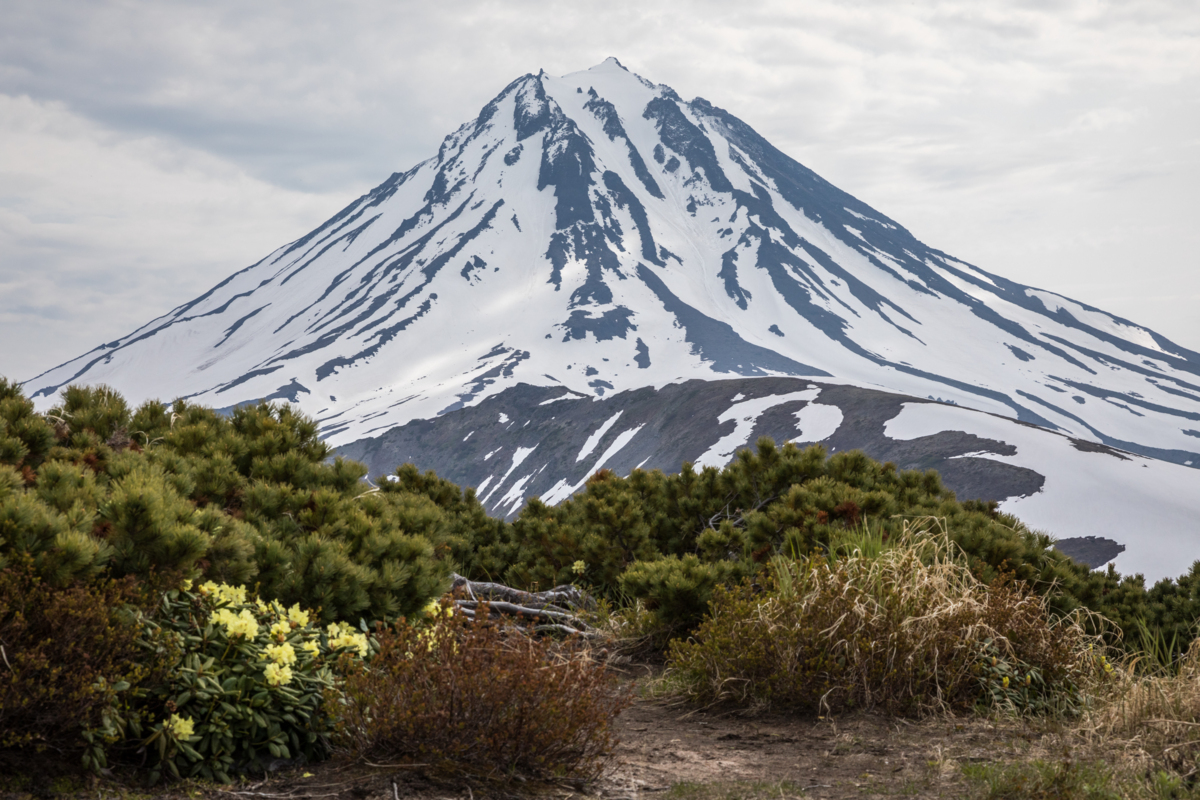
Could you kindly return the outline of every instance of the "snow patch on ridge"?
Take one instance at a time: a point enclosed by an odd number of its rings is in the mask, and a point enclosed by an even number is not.
[[[481,502],[486,502],[494,492],[504,485],[508,478],[517,467],[536,449],[537,445],[529,448],[517,447],[512,459],[511,465],[505,474],[489,492],[481,498]]]
[[[844,418],[842,411],[836,406],[820,404],[809,402],[805,407],[794,413],[797,423],[797,434],[793,440],[804,442],[817,442],[825,439],[833,435],[841,424]]]
[[[1096,310],[1090,310],[1075,302],[1053,293],[1034,289],[1025,289],[1025,295],[1038,299],[1052,314],[1063,310],[1080,322],[1103,332],[1108,333],[1141,346],[1161,352],[1165,352],[1145,329],[1135,326],[1125,325],[1106,313]]]
[[[589,436],[575,460],[577,464],[591,453],[623,413],[623,409],[611,417],[597,430],[593,434]]]
[[[819,393],[820,389],[807,389],[802,391],[779,395],[769,395],[765,397],[742,401],[731,406],[718,417],[719,424],[734,420],[735,426],[733,431],[720,439],[698,458],[694,464],[698,467],[711,466],[717,468],[723,467],[738,448],[746,445],[758,419],[767,409],[789,402],[815,400]]]
[[[565,479],[558,481],[542,498],[544,502],[550,505],[554,505],[568,498],[584,486],[587,480],[598,471],[614,456],[628,444],[644,426],[643,424],[622,432],[578,482],[572,485]],[[613,417],[609,422],[614,422],[617,417]]]

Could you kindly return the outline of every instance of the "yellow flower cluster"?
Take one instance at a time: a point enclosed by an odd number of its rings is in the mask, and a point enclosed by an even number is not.
[[[586,571],[587,567],[586,563],[582,560],[576,560],[572,566],[572,572],[577,575],[582,575]]]
[[[283,620],[273,623],[270,629],[270,636],[279,641],[283,641],[291,629],[291,624]]]
[[[365,634],[355,633],[347,624],[330,623],[327,629],[330,649],[356,649],[361,657],[365,657],[369,651],[368,641]]]
[[[272,662],[265,667],[264,671],[264,675],[268,683],[272,686],[280,686],[285,685],[291,681],[293,677],[292,669],[288,666]]]
[[[176,714],[172,714],[170,718],[163,722],[163,729],[170,733],[177,740],[186,739],[190,737],[194,734],[194,723],[191,717],[181,717]]]
[[[441,616],[451,617],[454,613],[454,605],[443,606],[438,599],[433,599],[424,607],[422,612],[424,616],[432,621]]]
[[[212,620],[225,626],[227,637],[243,636],[247,639],[252,639],[257,636],[259,628],[258,622],[248,609],[244,609],[236,615],[227,608],[221,608],[212,614]]]
[[[302,627],[307,626],[310,622],[310,617],[309,612],[301,608],[298,603],[288,609],[287,616],[294,627]]]
[[[292,644],[286,643],[267,645],[265,649],[264,658],[270,659],[274,663],[286,666],[293,665],[296,661],[296,654]]]
[[[247,589],[243,586],[232,587],[226,584],[218,584],[212,581],[208,581],[200,586],[200,593],[214,597],[221,602],[239,605],[245,604],[247,599]]]

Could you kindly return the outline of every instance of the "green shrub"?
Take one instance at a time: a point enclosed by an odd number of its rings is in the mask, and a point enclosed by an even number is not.
[[[716,587],[734,582],[746,576],[745,563],[727,561],[703,562],[693,555],[687,555],[682,558],[671,556],[651,561],[637,561],[621,575],[620,584],[627,596],[642,599],[647,610],[653,613],[659,630],[657,637],[664,642],[672,634],[689,630],[701,621]]]
[[[473,495],[408,467],[376,490],[364,482],[365,467],[330,455],[332,450],[318,438],[317,423],[286,406],[263,404],[241,407],[228,416],[178,400],[169,407],[152,400],[132,412],[119,394],[106,387],[67,387],[57,407],[38,415],[16,385],[0,380],[0,567],[14,554],[29,554],[42,578],[59,585],[104,574],[155,578],[167,586],[179,576],[256,585],[261,596],[318,608],[324,620],[390,619],[415,612],[446,588],[451,559],[472,529],[493,530],[504,522],[488,519]]]
[[[876,708],[905,715],[940,708],[965,709],[981,701],[1026,710],[1079,707],[1081,685],[1096,676],[1098,663],[1087,651],[1088,637],[1076,620],[1052,620],[1044,600],[1002,577],[986,586],[952,555],[954,546],[943,537],[910,535],[872,559],[859,553],[834,559],[823,556],[774,560],[760,586],[717,587],[711,605],[711,614],[688,641],[672,641],[667,663],[680,692],[693,701],[792,707],[817,712],[836,712],[853,708]]]
[[[987,582],[1004,573],[1048,596],[1051,610],[1064,615],[1083,605],[1102,613],[1121,626],[1132,625],[1144,606],[1144,591],[1139,578],[1122,579],[1114,572],[1092,572],[1052,549],[1050,537],[1026,529],[1015,517],[997,512],[994,504],[957,501],[933,472],[897,471],[893,464],[881,464],[856,451],[827,455],[819,446],[801,451],[790,443],[780,448],[764,437],[754,450],[741,450],[731,464],[720,470],[708,467],[698,471],[686,462],[677,475],[635,470],[625,479],[604,470],[589,480],[585,491],[553,508],[532,499],[512,525],[498,529],[478,527],[468,531],[471,546],[460,559],[469,577],[500,580],[521,588],[546,587],[569,580],[574,562],[585,561],[591,587],[612,600],[641,600],[654,607],[665,631],[686,629],[704,614],[707,578],[690,588],[675,560],[696,559],[685,572],[719,574],[734,578],[759,572],[774,555],[803,556],[816,551],[827,552],[865,524],[880,542],[900,536],[907,518],[939,517],[977,574]],[[669,583],[679,588],[667,603],[663,594]]]
[[[135,701],[142,715],[131,719],[125,730],[127,750],[147,753],[151,784],[164,777],[198,777],[228,782],[235,771],[263,771],[268,759],[320,760],[328,755],[329,714],[323,696],[334,684],[333,664],[341,654],[357,660],[368,653],[368,636],[334,624],[324,631],[315,624],[313,614],[297,605],[287,608],[278,603],[248,597],[245,588],[209,583],[195,588],[168,591],[148,624],[175,641],[179,657],[159,680],[145,685]],[[139,718],[153,721],[144,726]]]
[[[615,744],[610,725],[627,700],[600,663],[551,640],[533,639],[495,625],[470,623],[462,614],[437,615],[425,626],[403,620],[377,634],[380,649],[366,670],[347,675],[335,744],[344,757],[375,763],[424,765],[431,774],[501,781],[516,778],[594,780],[612,755]]]
[[[119,724],[126,715],[133,690],[145,682],[154,683],[164,674],[171,654],[168,647],[148,653],[139,642],[141,632],[135,608],[144,602],[144,594],[131,578],[54,586],[40,579],[28,560],[0,571],[0,764],[9,761],[15,767],[27,762],[35,752],[51,751],[78,764],[82,754],[86,766],[105,767],[104,749],[117,735]]]

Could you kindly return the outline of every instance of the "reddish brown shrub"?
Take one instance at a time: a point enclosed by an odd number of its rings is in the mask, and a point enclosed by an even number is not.
[[[84,749],[83,731],[102,729],[105,716],[117,710],[121,692],[162,667],[161,658],[138,646],[139,629],[126,605],[138,602],[143,595],[132,579],[55,587],[40,581],[28,563],[0,570],[0,690],[0,763],[20,764],[30,751],[72,753],[71,763],[78,763],[78,752]]]
[[[330,697],[344,705],[334,742],[341,755],[371,763],[423,765],[433,775],[502,780],[517,776],[538,780],[594,781],[611,757],[616,743],[609,724],[629,700],[602,666],[580,649],[487,624],[475,624],[456,614],[419,627],[403,621],[377,635],[380,650],[367,669],[348,676],[343,697]]]

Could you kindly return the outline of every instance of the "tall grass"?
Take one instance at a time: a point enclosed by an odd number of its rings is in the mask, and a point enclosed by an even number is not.
[[[820,556],[775,559],[761,584],[717,590],[709,617],[689,640],[673,642],[669,655],[669,680],[676,691],[694,702],[796,707],[826,713],[853,708],[875,708],[903,714],[972,707],[979,703],[1029,710],[1079,706],[1083,687],[1104,674],[1094,653],[1100,642],[1087,634],[1077,616],[1053,618],[1044,598],[1003,577],[987,585],[974,576],[945,530],[928,531],[928,521],[917,521],[893,542],[885,543],[865,527]]]
[[[1090,738],[1110,744],[1119,742],[1131,757],[1138,755],[1172,771],[1196,775],[1200,766],[1200,638],[1180,658],[1163,664],[1159,658],[1162,649],[1152,647],[1144,653],[1132,656],[1111,668],[1113,678],[1097,696],[1080,730]]]

